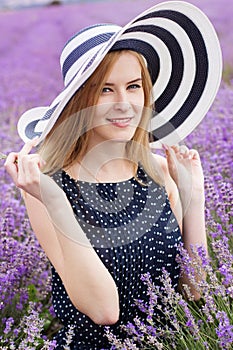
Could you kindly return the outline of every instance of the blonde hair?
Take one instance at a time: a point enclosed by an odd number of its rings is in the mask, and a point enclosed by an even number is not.
[[[46,163],[43,171],[50,175],[59,170],[68,168],[84,156],[88,145],[88,132],[91,128],[93,115],[93,108],[97,103],[107,78],[110,73],[113,66],[123,51],[126,52],[126,50],[121,50],[108,53],[95,71],[87,81],[84,86],[80,88],[70,100],[53,127],[39,148],[39,152]],[[149,176],[156,182],[160,184],[163,183],[159,168],[155,168],[155,164],[149,144],[149,136],[148,129],[151,117],[151,97],[152,85],[150,76],[143,57],[136,52],[127,50],[127,51],[137,58],[141,67],[142,83],[144,94],[144,107],[141,119],[132,139],[126,145],[127,157],[135,164],[135,175],[139,161]]]

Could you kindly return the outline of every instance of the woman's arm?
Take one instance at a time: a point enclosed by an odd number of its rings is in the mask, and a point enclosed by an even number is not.
[[[191,258],[193,254],[191,247],[195,247],[196,245],[200,246],[202,245],[205,249],[208,255],[208,250],[206,233],[205,224],[205,217],[204,213],[205,209],[205,205],[204,192],[197,190],[198,191],[193,190],[192,194],[192,198],[187,206],[184,210],[183,225],[183,239],[184,247],[188,252]],[[195,289],[189,281],[185,275],[180,279],[180,284],[189,284],[190,290],[193,295],[195,300],[198,300],[200,297],[200,295]],[[181,190],[181,202],[185,203],[187,194],[184,190],[183,194]],[[197,281],[201,277],[196,276]],[[202,278],[205,277],[204,272]]]
[[[198,152],[195,150],[190,150],[184,146],[174,146],[172,147],[166,147],[166,151],[167,161],[165,173],[165,182],[172,208],[180,226],[182,231],[182,236],[185,249],[188,251],[190,256],[193,257],[192,246],[201,245],[205,247],[206,252],[208,252],[205,222],[205,208],[204,185],[204,178],[200,158]],[[199,299],[200,295],[199,294],[192,285],[185,275],[180,282],[183,283],[188,284],[195,299]]]
[[[38,155],[28,155],[34,143],[30,143],[25,145],[19,154],[13,153],[8,156],[5,165],[6,169],[13,179],[16,185],[25,192],[24,197],[27,210],[32,227],[41,245],[60,276],[63,282],[69,296],[76,308],[88,316],[97,324],[112,324],[118,321],[119,313],[119,304],[117,288],[112,277],[90,244],[80,226],[75,218],[71,207],[63,192],[55,183],[52,179],[40,172],[40,168],[43,162]]]

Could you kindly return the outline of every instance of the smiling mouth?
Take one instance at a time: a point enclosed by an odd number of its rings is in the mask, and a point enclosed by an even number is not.
[[[120,127],[127,127],[130,123],[133,118],[134,117],[130,117],[126,118],[118,118],[106,119],[115,126]]]

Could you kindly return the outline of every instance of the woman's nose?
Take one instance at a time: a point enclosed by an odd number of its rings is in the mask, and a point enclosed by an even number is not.
[[[118,93],[116,97],[116,100],[114,104],[114,108],[117,110],[123,111],[121,112],[128,111],[131,107],[131,105],[127,97],[127,94],[122,92],[120,93]]]
[[[114,109],[117,110],[124,112],[127,112],[131,107],[129,102],[115,102],[114,105]]]

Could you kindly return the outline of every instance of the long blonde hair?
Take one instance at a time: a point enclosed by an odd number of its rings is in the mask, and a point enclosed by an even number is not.
[[[46,162],[43,172],[51,175],[55,172],[62,169],[67,169],[79,159],[80,160],[85,154],[88,144],[88,131],[91,128],[93,115],[93,108],[97,103],[108,75],[109,75],[114,64],[122,53],[127,51],[122,50],[108,53],[95,71],[82,87],[78,90],[68,103],[53,127],[41,145],[38,151]],[[126,145],[127,156],[135,165],[135,175],[139,161],[149,176],[156,182],[160,184],[163,183],[160,169],[155,167],[155,163],[152,159],[152,154],[149,144],[149,135],[148,130],[151,117],[151,97],[152,85],[150,76],[143,57],[136,52],[126,50],[137,58],[141,67],[142,83],[144,94],[144,107],[141,119],[132,139]]]

